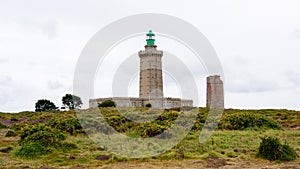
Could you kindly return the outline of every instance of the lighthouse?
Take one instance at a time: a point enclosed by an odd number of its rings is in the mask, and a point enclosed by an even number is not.
[[[155,43],[155,35],[150,29],[149,31],[146,35],[146,41],[145,50],[141,50],[138,54],[140,59],[140,71],[139,92],[139,98],[142,98],[149,101],[154,107],[162,107],[163,95],[163,80],[162,65],[162,61],[163,51],[159,50],[157,50],[157,47]]]

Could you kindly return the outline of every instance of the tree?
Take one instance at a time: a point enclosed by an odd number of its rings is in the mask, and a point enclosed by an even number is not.
[[[82,104],[81,98],[75,95],[67,94],[66,95],[62,97],[62,103],[66,108],[74,110],[72,109],[79,109],[83,103]]]
[[[114,101],[110,100],[106,100],[98,104],[98,107],[116,107],[116,105]]]
[[[37,101],[35,105],[35,111],[38,112],[53,110],[55,110],[59,107],[56,107],[54,103],[49,100],[43,99],[41,99]]]
[[[145,107],[151,108],[153,106],[149,103],[145,105],[147,106]]]

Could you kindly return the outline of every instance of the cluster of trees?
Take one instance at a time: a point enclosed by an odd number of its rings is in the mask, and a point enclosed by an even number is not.
[[[66,95],[62,97],[62,105],[61,109],[67,109],[69,110],[80,109],[82,104],[83,104],[81,98],[75,95],[70,94],[66,94]],[[35,104],[35,110],[36,112],[40,112],[52,110],[57,110],[58,108],[54,103],[49,100],[45,99],[39,99]],[[116,105],[114,101],[110,100],[106,100],[98,104],[98,107],[116,107]],[[147,106],[145,107],[151,107],[153,106],[149,103],[145,105]]]
[[[62,109],[67,109],[72,110],[81,108],[82,103],[83,105],[81,98],[75,95],[70,94],[66,94],[66,95],[62,97],[62,105],[63,103]],[[35,111],[38,112],[53,110],[59,109],[56,107],[54,103],[49,100],[45,99],[39,99],[35,104]]]

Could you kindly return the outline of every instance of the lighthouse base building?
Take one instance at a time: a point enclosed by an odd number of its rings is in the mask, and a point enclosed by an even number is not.
[[[109,98],[104,98],[90,99],[89,102],[89,106],[90,108],[97,107],[99,103],[100,103],[106,100],[110,100],[114,101],[117,107],[146,107],[146,105],[150,103],[151,105],[151,107],[158,108],[166,108],[166,109],[170,108],[179,107],[183,107],[187,106],[188,107],[192,107],[193,105],[193,100],[176,98],[172,98],[168,97],[164,98],[161,100],[153,100],[138,98],[118,97],[107,97]]]

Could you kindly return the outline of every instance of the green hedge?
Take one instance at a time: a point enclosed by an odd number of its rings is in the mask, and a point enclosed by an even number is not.
[[[281,129],[281,126],[275,121],[263,115],[258,114],[246,113],[236,113],[232,114],[226,114],[222,116],[219,125],[219,129],[239,130],[249,129],[254,128],[260,128],[277,129]]]

